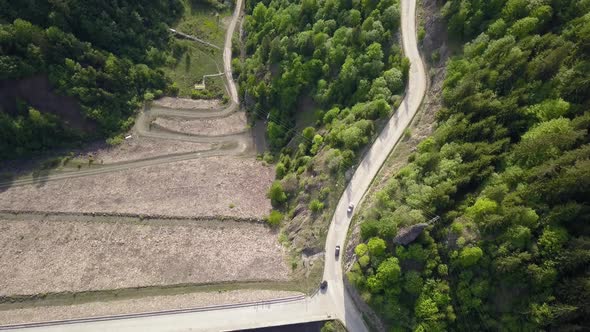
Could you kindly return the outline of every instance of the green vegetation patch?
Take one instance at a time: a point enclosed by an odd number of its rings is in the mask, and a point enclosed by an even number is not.
[[[76,305],[100,301],[104,302],[155,296],[170,296],[200,292],[220,292],[240,290],[277,290],[305,292],[309,290],[297,283],[293,282],[263,282],[254,281],[250,282],[244,282],[201,284],[189,284],[158,286],[141,287],[94,291],[76,292],[49,293],[26,296],[6,296],[0,297],[0,310],[20,309],[44,306],[53,306]]]
[[[170,35],[167,26],[182,16],[183,8],[179,0],[163,1],[150,1],[148,6],[140,3],[104,5],[96,1],[84,2],[69,0],[58,3],[40,0],[33,5],[26,1],[1,2],[0,47],[0,79],[4,84],[3,92],[14,105],[2,105],[0,112],[0,159],[21,157],[63,145],[73,140],[114,136],[130,128],[133,123],[134,114],[144,100],[160,96],[170,91],[170,83],[162,72],[156,69],[166,57]],[[21,95],[10,91],[11,87],[33,77],[41,77],[48,80],[48,87],[30,88]],[[60,96],[57,107],[45,101],[53,98],[40,94],[38,90],[45,90],[47,94]],[[72,125],[78,125],[76,132],[71,130]],[[71,119],[78,119],[75,124]]]
[[[443,108],[437,113],[437,126],[432,136],[421,142],[405,166],[376,194],[360,228],[362,243],[355,249],[358,259],[347,276],[363,297],[381,316],[392,330],[441,331],[502,331],[577,330],[588,326],[589,299],[590,227],[590,163],[590,111],[590,47],[590,4],[586,1],[533,2],[521,0],[496,1],[449,0],[441,9],[453,38],[466,41],[462,55],[449,61],[443,91]],[[401,246],[399,235],[415,228],[410,226],[430,221],[435,216],[442,218],[421,232],[414,241]]]
[[[204,40],[220,47],[222,47],[224,43],[226,29],[224,23],[232,14],[231,9],[215,0],[208,2],[192,0],[183,0],[184,14],[175,27],[177,30]]]
[[[203,87],[203,75],[213,75],[224,72],[222,54],[226,30],[224,22],[230,18],[232,13],[230,8],[216,1],[204,2],[192,0],[182,0],[184,14],[174,27],[178,31],[201,39],[219,47],[218,49],[194,41],[176,37],[172,45],[172,56],[167,58],[166,64],[163,68],[164,72],[173,80],[175,88],[177,88],[179,96],[197,99],[205,99],[222,98],[227,95],[225,85],[224,76],[206,78]]]
[[[178,39],[174,43],[175,54],[168,59],[163,69],[167,76],[171,78],[178,90],[178,95],[184,97],[191,97],[195,88],[195,84],[202,84],[203,79],[203,75],[216,74],[223,71],[223,66],[221,62],[221,55],[220,51],[199,44],[195,41]],[[213,78],[207,78],[205,84],[208,90],[215,90],[221,93],[225,93],[225,89],[218,88],[218,81]]]
[[[132,127],[136,112],[144,101],[150,101],[163,95],[180,95],[195,98],[220,98],[226,93],[222,78],[214,78],[207,82],[207,90],[196,92],[191,89],[195,83],[201,83],[203,75],[221,73],[221,51],[172,38],[168,27],[176,26],[179,30],[201,38],[222,47],[225,33],[224,20],[231,15],[230,8],[216,1],[177,0],[114,4],[106,6],[100,1],[81,2],[76,0],[54,1],[40,0],[33,5],[25,1],[1,2],[0,7],[0,50],[0,88],[4,98],[0,106],[0,159],[18,158],[83,141],[100,138],[116,144],[116,137]]]
[[[343,189],[347,174],[358,158],[364,147],[375,137],[381,123],[392,114],[392,107],[403,92],[408,75],[409,62],[402,54],[396,38],[399,26],[399,1],[361,2],[336,3],[311,0],[298,3],[273,0],[269,2],[247,1],[244,28],[246,33],[245,48],[248,57],[239,67],[240,95],[244,95],[249,113],[253,118],[266,119],[268,141],[276,160],[277,180],[269,191],[269,197],[274,207],[284,212],[285,226],[297,234],[290,234],[295,249],[313,253],[323,250],[323,243],[335,205]]]

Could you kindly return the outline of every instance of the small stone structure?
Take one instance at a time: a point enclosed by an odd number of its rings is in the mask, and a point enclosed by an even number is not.
[[[202,90],[206,89],[205,79],[209,77],[215,77],[224,75],[224,72],[221,72],[216,74],[204,75],[203,78],[202,83],[198,83],[194,85],[194,89],[197,90]]]

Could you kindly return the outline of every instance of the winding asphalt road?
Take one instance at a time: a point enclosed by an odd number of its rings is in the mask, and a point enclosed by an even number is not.
[[[347,214],[346,210],[349,203],[358,204],[385,160],[402,135],[404,130],[410,123],[421,103],[426,89],[426,79],[424,66],[417,48],[415,9],[417,0],[401,0],[403,48],[411,63],[408,87],[405,98],[396,112],[371,147],[356,170],[338,204],[327,235],[324,279],[328,281],[328,288],[311,296],[293,301],[277,302],[244,306],[232,306],[196,309],[188,312],[175,314],[157,313],[122,319],[110,319],[80,322],[72,321],[66,324],[62,322],[47,326],[29,328],[29,330],[58,331],[177,331],[227,331],[259,327],[274,326],[331,319],[340,319],[351,332],[363,332],[367,330],[361,316],[352,302],[343,285],[343,272],[341,262],[333,256],[335,245],[344,245],[352,214]],[[225,51],[230,50],[231,35],[242,0],[238,0],[236,11],[226,39]],[[228,62],[224,51],[225,69],[229,73]],[[230,93],[237,104],[237,94]]]

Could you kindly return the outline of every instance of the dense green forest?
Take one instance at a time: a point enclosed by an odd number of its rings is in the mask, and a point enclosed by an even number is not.
[[[164,63],[172,51],[168,27],[182,15],[183,8],[181,0],[156,0],[90,1],[68,0],[55,1],[45,0],[0,1],[0,82],[14,82],[38,75],[48,78],[51,86],[58,95],[74,97],[79,103],[79,110],[84,118],[95,124],[96,130],[92,132],[84,132],[74,126],[65,125],[58,114],[51,114],[34,108],[24,100],[16,100],[14,110],[0,110],[0,159],[19,157],[60,145],[68,141],[91,137],[111,137],[129,128],[133,122],[132,115],[144,99],[151,99],[169,91],[171,83],[157,67]]]
[[[302,1],[247,1],[249,15],[245,26],[248,36],[245,48],[250,55],[241,70],[241,93],[256,100],[251,108],[252,112],[269,114],[268,135],[273,149],[281,149],[294,134],[293,130],[295,113],[315,111],[298,107],[302,98],[310,95],[317,110],[323,110],[322,124],[330,128],[326,132],[329,143],[335,147],[355,150],[371,136],[374,120],[389,113],[392,96],[403,91],[403,78],[407,65],[400,56],[400,51],[394,38],[399,24],[399,9],[396,0],[364,1],[362,5],[351,1],[327,1],[306,0]]]
[[[437,127],[432,136],[420,143],[408,163],[376,196],[377,200],[364,215],[361,231],[363,242],[355,250],[358,259],[348,277],[393,330],[438,331],[529,331],[550,330],[581,331],[590,328],[590,136],[590,0],[492,0],[449,0],[441,7],[451,36],[466,42],[461,55],[450,60],[443,92],[444,107],[437,114]],[[407,246],[395,245],[393,240],[399,228],[429,220],[437,214],[442,219],[425,230],[415,242]]]
[[[400,102],[409,68],[409,61],[402,56],[397,39],[400,16],[398,0],[368,1],[328,0],[324,1],[308,0],[297,1],[268,0],[260,2],[248,1],[246,7],[248,15],[244,26],[247,34],[246,49],[249,56],[237,70],[240,74],[240,91],[251,114],[257,118],[268,119],[267,134],[271,147],[277,154],[277,180],[268,193],[274,207],[293,217],[296,206],[306,205],[325,222],[315,222],[307,234],[300,234],[299,240],[314,251],[323,246],[322,234],[329,216],[327,207],[340,195],[335,184],[343,182],[345,173],[357,158],[357,153],[374,137],[379,119],[387,118],[391,114],[392,106]],[[268,220],[274,224],[281,223],[282,213],[274,212]],[[307,122],[298,119],[314,119]],[[317,232],[310,230],[317,226]]]

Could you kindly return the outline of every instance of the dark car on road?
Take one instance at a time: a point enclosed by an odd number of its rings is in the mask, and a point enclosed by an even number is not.
[[[347,213],[350,214],[351,214],[354,208],[354,204],[352,203],[350,203],[347,209]]]
[[[339,256],[340,251],[340,247],[338,244],[335,248],[335,257],[338,258]]]
[[[328,284],[329,283],[325,280],[323,281],[322,281],[320,285],[320,289],[325,290],[327,288]]]

